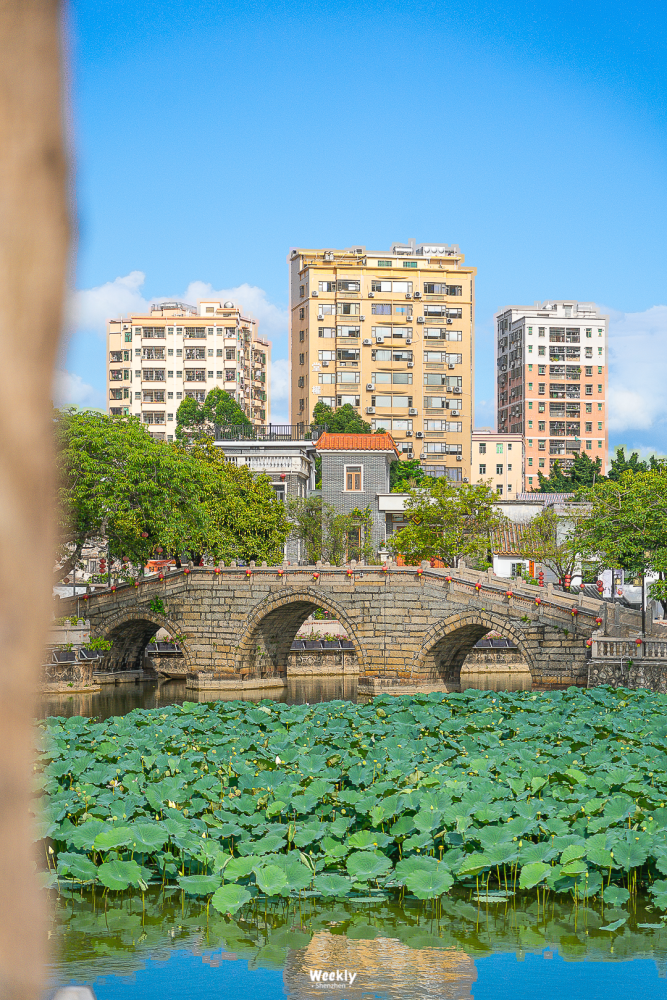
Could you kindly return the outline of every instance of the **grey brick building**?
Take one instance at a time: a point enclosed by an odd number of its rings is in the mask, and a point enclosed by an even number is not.
[[[350,434],[325,432],[317,442],[317,452],[322,458],[322,499],[341,513],[349,513],[356,509],[371,508],[372,542],[374,554],[385,544],[385,513],[379,509],[378,496],[389,493],[389,471],[391,462],[399,457],[398,449],[390,434]]]

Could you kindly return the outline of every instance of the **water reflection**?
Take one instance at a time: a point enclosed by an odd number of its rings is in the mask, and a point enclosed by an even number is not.
[[[502,691],[526,691],[532,689],[532,680],[529,668],[506,670],[482,670],[473,668],[467,669],[464,666],[461,670],[461,691],[470,688],[481,690]]]
[[[255,901],[233,917],[221,916],[201,900],[185,896],[178,890],[150,889],[145,895],[105,894],[98,888],[69,896],[50,893],[50,940],[55,952],[49,975],[50,990],[68,982],[91,983],[99,999],[127,995],[127,979],[118,993],[98,986],[102,977],[141,974],[135,996],[150,1000],[167,996],[234,995],[258,994],[254,976],[258,969],[276,972],[266,996],[285,995],[293,1000],[307,1000],[330,990],[338,1000],[360,1000],[367,997],[409,1000],[519,995],[512,979],[520,977],[515,964],[507,992],[500,992],[485,963],[484,978],[497,988],[478,991],[476,960],[531,955],[580,963],[612,963],[605,973],[580,972],[577,981],[603,978],[609,987],[618,990],[630,983],[646,995],[665,995],[664,978],[667,949],[667,930],[641,899],[631,910],[575,906],[568,897],[552,899],[546,908],[529,899],[480,906],[462,895],[444,897],[438,904],[407,898],[404,904],[374,897],[327,901],[307,895],[275,902]],[[566,995],[550,961],[533,968],[533,985],[544,1000],[558,1000]],[[195,966],[221,971],[217,984],[209,978],[201,993],[196,988]],[[317,971],[348,973],[349,978],[317,983]],[[174,965],[167,973],[170,991],[164,992],[164,961]],[[617,921],[622,923],[615,931],[602,929]],[[576,991],[570,996],[601,995]],[[632,980],[628,979],[628,967],[633,966]],[[231,977],[235,990],[226,989]]]
[[[55,716],[70,717],[78,715],[103,719],[119,715],[124,715],[136,708],[153,709],[186,702],[209,702],[221,700],[242,700],[255,702],[267,698],[288,704],[313,703],[338,699],[357,701],[357,684],[355,676],[327,678],[296,677],[289,680],[285,688],[242,692],[226,691],[186,691],[185,680],[143,681],[130,684],[104,685],[98,693],[78,692],[73,693],[59,692],[40,695],[37,714],[40,719]]]

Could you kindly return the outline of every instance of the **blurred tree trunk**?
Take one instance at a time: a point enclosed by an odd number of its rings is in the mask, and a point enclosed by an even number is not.
[[[29,809],[31,801],[33,702],[52,603],[51,594],[54,542],[51,389],[56,352],[61,332],[68,253],[68,206],[66,157],[64,152],[61,65],[61,8],[59,0],[0,0],[0,301],[0,630],[0,854],[3,870],[0,879],[0,997],[4,1000],[32,1000],[39,995],[46,938],[45,899],[40,895],[32,868],[35,851]]]

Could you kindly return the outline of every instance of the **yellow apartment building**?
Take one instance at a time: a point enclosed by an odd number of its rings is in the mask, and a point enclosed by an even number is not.
[[[524,491],[524,440],[521,434],[501,434],[489,428],[478,428],[472,431],[472,482],[490,482],[491,487],[498,496],[504,499],[514,499]]]
[[[155,437],[162,440],[173,440],[176,426],[176,412],[181,401],[190,396],[202,403],[213,387],[219,387],[235,399],[253,425],[262,427],[270,420],[270,391],[269,382],[271,343],[258,335],[257,322],[244,314],[241,308],[232,302],[202,300],[195,306],[173,301],[152,305],[149,314],[109,320],[107,324],[107,396],[109,414],[136,414]]]
[[[429,475],[446,477],[455,482],[470,481],[474,364],[474,284],[476,269],[466,265],[458,247],[441,244],[418,244],[412,239],[406,244],[394,243],[389,251],[368,251],[362,245],[343,250],[294,248],[290,253],[290,422],[310,422],[318,400],[335,409],[349,403],[373,428],[390,431],[404,459],[418,458]]]
[[[531,306],[509,306],[495,314],[497,375],[497,429],[502,434],[521,434],[524,438],[524,469],[525,489],[529,492],[539,487],[538,471],[547,476],[557,460],[563,470],[570,467],[577,454],[586,453],[592,460],[601,459],[602,473],[606,472],[608,444],[607,417],[607,350],[608,316],[602,315],[596,305],[569,300],[551,300]]]

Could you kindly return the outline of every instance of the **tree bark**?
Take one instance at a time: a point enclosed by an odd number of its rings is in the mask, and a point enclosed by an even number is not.
[[[55,357],[61,332],[69,236],[66,157],[64,152],[60,46],[61,12],[59,0],[0,0],[0,298],[2,302],[0,388],[0,729],[0,852],[4,864],[0,885],[0,996],[5,1000],[35,1000],[40,993],[46,936],[45,899],[38,890],[32,865],[35,855],[30,789],[33,770],[33,702],[52,604],[51,592],[54,555],[54,469],[50,401]]]

